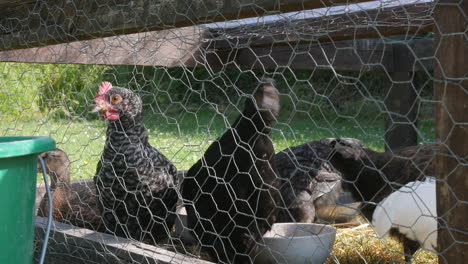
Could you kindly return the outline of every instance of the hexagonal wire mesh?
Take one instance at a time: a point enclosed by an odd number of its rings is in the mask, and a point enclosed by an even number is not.
[[[450,141],[436,140],[434,106],[446,109],[450,119],[453,108],[446,100],[434,95],[434,86],[451,85],[463,89],[467,74],[463,69],[455,76],[443,71],[447,62],[439,61],[436,52],[447,47],[433,35],[463,38],[466,29],[447,31],[433,19],[434,2],[427,0],[383,0],[358,3],[293,1],[281,7],[281,14],[276,3],[254,1],[222,2],[196,1],[189,6],[184,2],[85,1],[64,4],[0,2],[7,15],[1,20],[3,50],[0,54],[3,77],[0,81],[1,135],[48,135],[56,140],[60,149],[44,154],[52,181],[55,224],[48,250],[47,261],[56,263],[169,262],[213,262],[344,263],[392,263],[409,259],[421,247],[415,258],[422,263],[438,263],[435,155],[441,145],[446,153],[459,156],[452,168],[465,169],[464,150],[453,149]],[[467,22],[465,3],[448,4],[463,24]],[[459,116],[438,135],[451,135],[457,126],[466,126],[466,120]],[[460,206],[466,206],[466,198],[441,179]],[[43,186],[38,184],[38,216],[44,216]],[[36,225],[38,248],[41,241],[43,218],[38,218]],[[466,225],[447,227],[461,236],[466,233]],[[466,91],[457,95],[466,99]]]

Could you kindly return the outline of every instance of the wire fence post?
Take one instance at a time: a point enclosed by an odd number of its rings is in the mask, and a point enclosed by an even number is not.
[[[468,92],[468,81],[466,77],[467,67],[466,58],[468,54],[466,34],[468,0],[456,1],[439,1],[436,5],[434,12],[435,28],[435,57],[437,62],[435,66],[435,93],[438,104],[436,108],[436,136],[441,144],[441,149],[436,158],[436,174],[439,180],[437,184],[437,211],[439,218],[438,245],[439,257],[439,263],[468,263],[468,230],[466,224],[466,220],[468,216],[468,187],[466,159],[468,155]]]

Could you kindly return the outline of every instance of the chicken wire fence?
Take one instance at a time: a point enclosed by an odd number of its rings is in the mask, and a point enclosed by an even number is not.
[[[466,29],[446,33],[434,18],[434,1],[383,0],[354,4],[322,4],[328,7],[284,13],[262,11],[263,16],[218,22],[209,19],[189,22],[179,29],[168,23],[159,32],[145,27],[139,33],[121,35],[123,30],[107,31],[99,38],[52,45],[34,44],[34,27],[25,33],[18,50],[9,41],[3,41],[0,99],[2,136],[23,135],[47,135],[55,139],[59,149],[42,154],[52,180],[54,223],[46,258],[51,263],[253,262],[280,263],[386,263],[409,261],[414,253],[416,263],[438,263],[436,192],[436,155],[441,147],[447,153],[460,155],[447,141],[436,139],[435,107],[446,110],[453,126],[444,128],[449,136],[466,123],[463,118],[451,116],[452,105],[434,92],[434,86],[439,85],[461,90],[459,96],[465,98],[466,71],[455,77],[442,72],[443,80],[434,76],[443,64],[436,55],[445,47],[435,40],[466,35]],[[45,14],[50,19],[37,22],[51,26],[64,15],[74,14],[81,19],[104,23],[85,12],[89,8],[79,5],[36,3],[29,6],[29,20]],[[36,250],[40,249],[47,208],[43,184],[39,183],[37,191]],[[90,6],[101,12],[124,12],[120,10],[135,8],[133,15],[141,14],[133,2],[115,6],[104,1]],[[439,179],[456,200],[451,210],[466,205],[465,192],[450,189],[449,183]],[[7,17],[0,19],[2,32],[14,32],[23,23]],[[448,227],[458,243],[465,244],[466,224]],[[459,2],[450,5],[466,25],[466,4]],[[459,155],[453,168],[463,170],[467,161]],[[149,3],[146,16],[161,14]],[[70,34],[82,31],[77,23],[69,26]],[[9,13],[19,12],[12,4],[7,6]],[[179,8],[178,16],[191,17]],[[55,30],[44,35],[55,36]]]

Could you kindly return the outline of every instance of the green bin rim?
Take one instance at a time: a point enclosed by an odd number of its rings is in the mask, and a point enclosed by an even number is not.
[[[52,138],[44,136],[17,136],[15,137],[0,137],[0,158],[8,158],[21,156],[30,155],[47,151],[55,149],[55,142]]]

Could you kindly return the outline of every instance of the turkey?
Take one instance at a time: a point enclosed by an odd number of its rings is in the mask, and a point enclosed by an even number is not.
[[[342,146],[331,141],[334,151],[329,160],[335,168],[341,172],[344,180],[344,188],[349,189],[356,200],[362,201],[361,213],[378,229],[380,234],[388,233],[402,240],[405,254],[405,261],[410,261],[412,256],[424,241],[420,241],[416,238],[424,236],[424,234],[410,235],[406,230],[398,228],[387,228],[388,218],[383,217],[386,209],[391,217],[400,214],[398,222],[408,224],[413,219],[417,219],[429,212],[435,216],[435,197],[426,183],[422,183],[431,179],[433,174],[432,162],[437,148],[436,145],[427,145],[408,147],[390,152],[376,152],[367,148]],[[424,232],[431,233],[434,229],[433,225],[425,226],[425,221],[414,222],[410,229],[417,230],[427,230]],[[413,211],[413,214],[407,214],[407,209],[418,207],[420,203],[428,199],[428,211],[423,210]],[[408,197],[423,195],[417,200]],[[410,191],[410,193],[404,195],[400,194]],[[435,184],[433,186],[435,192]]]
[[[333,149],[330,145],[331,140],[346,146],[363,146],[362,142],[353,138],[326,138],[319,140],[313,141],[297,146],[288,148],[276,154],[275,159],[278,172],[284,183],[281,188],[281,193],[288,211],[283,211],[278,218],[278,222],[289,222],[293,221],[297,222],[314,223],[316,216],[316,210],[318,210],[335,204],[339,195],[342,190],[341,183],[341,175],[327,160]],[[343,221],[349,221],[351,217],[343,214],[330,218],[330,211],[328,214],[322,216],[328,220]]]
[[[98,204],[94,185],[85,183],[70,183],[70,161],[66,153],[59,149],[48,151],[40,154],[44,161],[46,169],[46,173],[51,177],[51,194],[53,209],[52,214],[53,220],[70,224],[75,226],[87,228],[96,231],[105,231],[101,218],[101,213]],[[48,198],[46,193],[39,204],[37,215],[43,217],[48,217]],[[38,161],[38,172],[42,172],[42,168]]]
[[[188,216],[188,226],[194,233],[203,250],[207,252],[215,262],[234,263],[249,263],[253,261],[258,253],[258,244],[263,244],[262,237],[271,227],[276,220],[277,210],[280,198],[276,170],[273,145],[270,137],[271,133],[271,127],[279,110],[279,94],[271,80],[263,80],[251,97],[247,97],[243,112],[226,132],[217,140],[212,143],[199,161],[189,169],[183,182],[182,193]]]
[[[143,122],[142,107],[142,101],[138,95],[127,89],[113,86],[108,82],[102,82],[99,91],[94,100],[97,105],[93,111],[100,112],[102,119],[108,119],[108,124],[104,149],[98,164],[94,180],[102,209],[103,220],[108,232],[121,236],[155,244],[160,240],[168,237],[175,220],[175,210],[178,199],[178,192],[176,188],[178,181],[176,168],[168,159],[148,142],[148,136]]]

